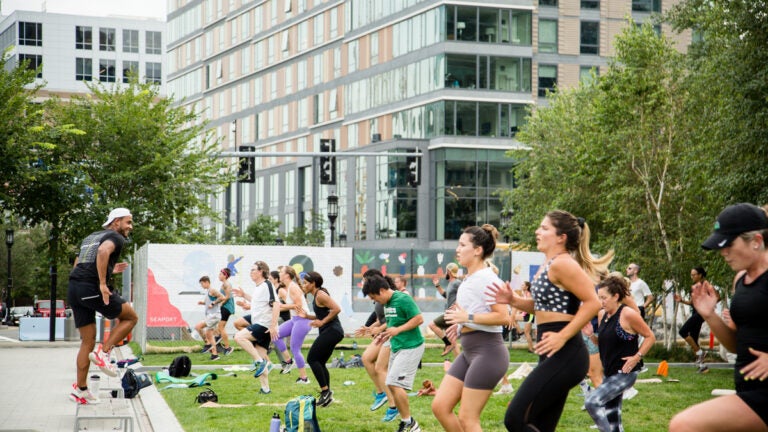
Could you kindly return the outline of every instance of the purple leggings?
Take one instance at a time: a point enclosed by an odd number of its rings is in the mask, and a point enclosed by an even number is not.
[[[290,342],[291,352],[297,368],[303,368],[306,366],[305,359],[301,352],[302,345],[305,338],[311,328],[310,324],[311,320],[297,316],[293,316],[290,320],[285,322],[279,326],[278,333],[278,340],[274,342],[278,350],[282,352],[286,350],[286,346],[284,338],[290,335]]]

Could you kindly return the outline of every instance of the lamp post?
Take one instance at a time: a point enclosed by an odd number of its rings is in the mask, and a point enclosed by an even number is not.
[[[327,197],[327,205],[328,217],[330,224],[330,229],[331,233],[330,242],[331,247],[335,246],[334,245],[335,227],[335,222],[338,215],[338,198],[339,197],[332,193]]]
[[[341,247],[345,247],[346,245],[347,237],[346,233],[340,233],[339,236],[339,246]]]
[[[504,233],[504,238],[506,243],[509,243],[509,236],[507,230],[511,222],[512,217],[513,213],[511,210],[503,209],[500,214],[500,223],[502,230]]]
[[[8,249],[7,268],[7,280],[6,303],[6,316],[11,306],[12,275],[11,271],[12,269],[12,263],[11,250],[14,243],[14,229],[6,229],[6,244]]]

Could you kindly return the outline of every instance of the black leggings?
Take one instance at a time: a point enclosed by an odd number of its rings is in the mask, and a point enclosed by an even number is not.
[[[564,346],[551,357],[540,356],[539,363],[522,383],[508,406],[504,420],[504,424],[508,431],[535,431],[540,432],[555,431],[569,393],[570,389],[577,385],[586,375],[589,365],[589,359],[587,350],[580,335],[576,335],[566,342]],[[540,340],[542,335],[547,332],[557,332],[567,325],[567,321],[542,324],[537,325],[537,339]]]
[[[343,330],[338,326],[333,326],[329,328],[321,330],[311,347],[306,358],[306,360],[310,367],[318,383],[321,388],[329,386],[330,378],[326,363],[330,358],[337,344],[343,339],[344,335]]]

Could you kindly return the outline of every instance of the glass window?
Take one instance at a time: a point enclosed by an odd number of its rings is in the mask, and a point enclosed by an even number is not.
[[[446,55],[447,65],[445,79],[445,87],[458,88],[475,88],[477,81],[477,56],[471,55]]]
[[[632,11],[639,12],[661,12],[661,0],[632,0]]]
[[[42,78],[42,55],[24,54],[19,54],[19,65],[23,65],[27,61],[26,68],[34,71],[37,70],[36,78]]]
[[[136,77],[139,72],[139,61],[123,61],[123,77],[122,79],[123,83],[129,83],[131,79]]]
[[[162,49],[161,32],[157,31],[146,31],[146,54],[162,54]]]
[[[99,51],[115,51],[115,28],[99,28]]]
[[[595,79],[599,74],[599,69],[595,66],[581,66],[579,73],[579,82],[583,85],[590,85],[594,83]],[[592,75],[594,70],[594,76]]]
[[[538,95],[542,97],[546,96],[546,91],[555,91],[556,86],[557,82],[557,65],[539,65]]]
[[[92,50],[92,27],[88,26],[76,26],[76,49]]]
[[[456,7],[456,36],[457,40],[468,41],[476,41],[478,37],[478,8],[474,7]]]
[[[150,82],[158,84],[162,84],[162,68],[160,62],[146,62],[146,82]]]
[[[496,137],[498,134],[499,120],[499,105],[496,103],[484,103],[480,102],[478,106],[478,110],[479,136],[492,137]]]
[[[493,43],[498,43],[500,34],[499,29],[499,23],[500,21],[499,16],[501,12],[499,9],[479,8],[479,24],[480,40],[484,42]]]
[[[599,22],[595,21],[582,21],[581,24],[580,49],[580,54],[592,54],[596,55],[599,54]]]
[[[509,33],[511,36],[511,43],[518,45],[525,45],[530,46],[532,41],[532,14],[530,11],[520,10],[512,10]],[[502,39],[505,39],[505,29],[506,13],[502,15]]]
[[[542,6],[550,6],[557,7],[558,5],[558,0],[539,0],[539,5]]]
[[[18,22],[18,37],[20,45],[33,46],[42,46],[42,23],[26,22]]]
[[[134,53],[139,53],[139,31],[135,30],[123,29],[123,52]]]
[[[319,45],[323,43],[324,35],[324,23],[323,14],[318,14],[314,19],[313,25],[314,33],[314,44],[315,46]]]
[[[465,102],[459,101],[456,105],[456,135],[473,136],[477,135],[477,102]]]
[[[588,9],[599,10],[600,8],[600,1],[598,0],[581,0],[581,9]]]
[[[76,80],[81,81],[92,81],[92,59],[88,58],[76,58]]]
[[[539,52],[544,53],[558,53],[558,21],[549,19],[539,19],[539,42],[538,44]]]
[[[115,82],[116,80],[115,60],[101,59],[99,61],[99,80],[102,82]]]

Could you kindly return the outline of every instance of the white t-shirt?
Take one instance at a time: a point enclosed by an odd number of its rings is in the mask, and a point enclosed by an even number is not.
[[[301,288],[295,287],[291,288],[293,284],[289,284],[287,288],[288,294],[285,300],[285,304],[290,305],[294,304],[293,298],[291,296],[292,290],[295,291],[298,289],[302,302],[301,306],[303,310],[307,312],[309,311],[308,304],[306,298],[304,294],[301,290]],[[290,313],[291,317],[299,315],[295,309],[290,309]]]
[[[270,297],[269,286],[265,280],[263,282],[255,286],[251,293],[251,323],[261,325],[268,328],[272,322],[272,306],[270,306]]]
[[[637,279],[631,283],[630,288],[630,292],[638,307],[643,307],[645,303],[645,298],[652,293],[647,284],[641,279]]]
[[[488,301],[485,295],[486,288],[493,283],[503,283],[491,268],[485,268],[467,276],[466,276],[459,287],[456,299],[456,303],[469,313],[476,314],[491,312],[490,306],[496,302]],[[493,333],[502,333],[502,326],[483,325],[472,323],[466,323],[465,326],[477,330]]]

